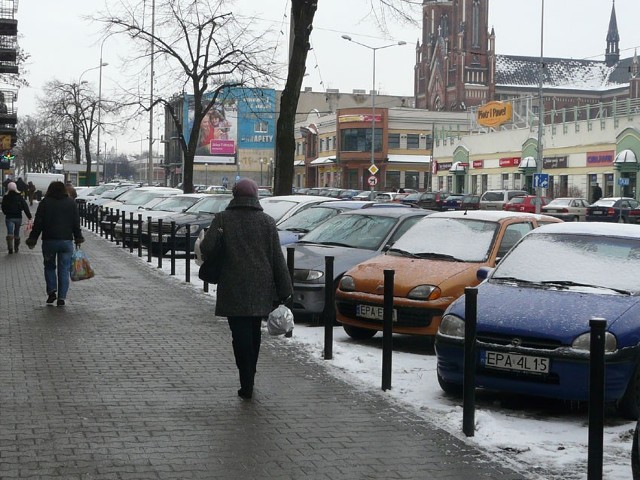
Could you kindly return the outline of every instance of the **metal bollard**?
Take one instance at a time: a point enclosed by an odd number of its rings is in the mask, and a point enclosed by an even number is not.
[[[132,253],[133,251],[134,243],[133,224],[134,226],[133,217],[133,212],[130,212],[129,221],[130,219],[129,232],[129,252]]]
[[[110,239],[113,243],[114,239],[114,225],[115,227],[114,220],[114,213],[113,208],[110,208],[109,218],[110,228]],[[117,212],[118,214],[120,213],[118,212]]]
[[[94,206],[94,216],[91,217],[95,220],[92,223],[91,227],[91,231],[94,232],[96,231],[96,225],[99,221],[99,210],[97,206]]]
[[[463,375],[463,433],[468,437],[474,436],[475,430],[475,395],[476,353],[477,308],[477,288],[465,287],[465,329],[464,352]]]
[[[149,215],[147,218],[147,229],[148,233],[147,242],[147,261],[149,264],[152,260],[152,219]]]
[[[122,228],[122,239],[121,237],[122,245],[122,249],[126,248],[126,212],[122,210],[121,214]]]
[[[382,369],[382,390],[385,391],[391,389],[392,368],[393,334],[393,310],[394,288],[394,280],[395,270],[384,270],[384,292],[383,315],[383,346]]]
[[[190,284],[190,269],[191,263],[190,265],[191,255],[191,237],[190,224],[186,224],[185,227],[186,231],[185,232],[185,242],[186,246],[185,251],[186,249],[185,260],[185,281]]]
[[[138,244],[137,246],[138,252],[138,257],[142,257],[142,214],[138,214],[138,221],[137,219],[138,225],[138,236],[137,240]]]
[[[176,238],[175,233],[176,229],[176,225],[175,221],[171,221],[170,245],[171,247],[170,260],[171,270],[170,275],[175,275],[175,266],[176,256],[175,252],[176,242]]]
[[[603,468],[603,441],[604,419],[605,365],[605,343],[606,319],[594,317],[589,320],[590,330],[589,389],[589,401],[588,414],[589,418],[588,447],[588,480],[602,480]]]
[[[287,264],[290,276],[292,282],[293,284],[294,278],[294,266],[295,251],[295,247],[287,247]]]
[[[334,277],[334,256],[325,256],[325,301],[323,313],[324,327],[324,360],[331,360],[333,357],[333,327],[335,315],[335,294],[333,277]]]
[[[105,232],[101,221],[98,226],[98,229],[100,237],[103,237]],[[100,214],[100,218],[103,218],[104,214],[104,210],[102,206],[100,206],[99,209]]]
[[[164,248],[163,241],[163,222],[161,218],[157,221],[158,227],[158,257],[157,268],[162,268],[163,252]]]

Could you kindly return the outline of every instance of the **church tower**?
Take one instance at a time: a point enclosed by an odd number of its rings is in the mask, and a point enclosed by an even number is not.
[[[615,0],[613,0],[608,32],[606,39],[607,43],[605,57],[605,62],[608,67],[615,65],[620,60],[619,41],[620,40],[617,25],[617,21],[615,9]]]
[[[422,41],[417,43],[414,88],[416,107],[437,111],[462,111],[471,106],[486,103],[493,95],[493,77],[495,70],[495,53],[489,45],[488,18],[488,0],[423,0],[423,16]]]

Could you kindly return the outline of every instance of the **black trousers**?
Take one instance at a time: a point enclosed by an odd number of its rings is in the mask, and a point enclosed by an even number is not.
[[[254,380],[261,342],[261,329],[262,317],[228,317],[228,322],[232,335],[232,343],[234,355],[237,367],[239,371],[240,382],[241,388],[252,388],[254,384]]]

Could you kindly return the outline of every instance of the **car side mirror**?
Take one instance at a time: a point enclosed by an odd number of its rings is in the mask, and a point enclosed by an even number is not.
[[[494,269],[490,267],[480,267],[477,272],[476,275],[477,279],[482,282],[482,281],[486,280],[493,271]]]

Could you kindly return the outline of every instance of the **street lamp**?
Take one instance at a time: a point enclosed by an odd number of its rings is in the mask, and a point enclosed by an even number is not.
[[[98,119],[97,142],[97,148],[96,157],[97,165],[100,166],[100,137],[102,125],[101,122],[101,105],[102,83],[102,66],[108,66],[108,63],[103,62],[103,47],[105,42],[114,32],[112,32],[103,39],[101,43],[100,50],[99,80],[98,93]],[[103,164],[102,179],[105,183],[105,163],[103,160]]]
[[[264,185],[263,184],[263,158],[259,159],[260,167],[260,186]]]
[[[208,163],[205,163],[205,186],[208,186]]]
[[[540,39],[540,49],[539,82],[538,101],[539,105],[538,110],[538,153],[536,165],[536,172],[540,175],[543,169],[543,148],[542,143],[543,139],[544,119],[543,79],[544,71],[543,44],[544,34],[544,0],[541,0],[541,16]],[[534,213],[539,214],[541,210],[542,194],[542,188],[539,184],[536,189],[537,200]]]
[[[348,35],[342,35],[342,38],[350,42],[352,42],[371,50],[373,54],[372,88],[371,92],[372,102],[371,134],[371,167],[373,171],[370,170],[373,176],[375,169],[375,98],[376,94],[375,83],[376,61],[376,51],[382,49],[389,48],[389,47],[406,45],[406,41],[398,41],[397,43],[376,47],[371,46],[354,40]],[[371,185],[371,190],[373,191],[375,185]]]

